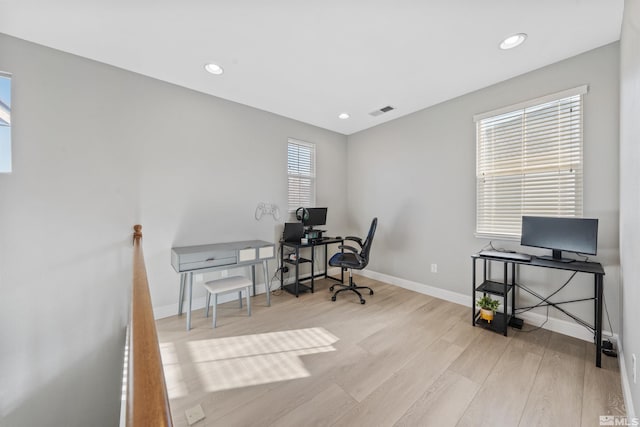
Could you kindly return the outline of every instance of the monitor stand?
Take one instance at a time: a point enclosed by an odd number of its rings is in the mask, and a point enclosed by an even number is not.
[[[562,251],[560,250],[552,250],[552,256],[539,256],[536,258],[546,260],[563,263],[571,263],[576,261],[578,260],[567,258],[562,258]]]

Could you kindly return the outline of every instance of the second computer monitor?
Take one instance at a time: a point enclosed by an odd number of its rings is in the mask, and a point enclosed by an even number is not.
[[[305,226],[309,227],[325,225],[326,224],[327,208],[306,208],[309,214],[307,219],[303,222]]]

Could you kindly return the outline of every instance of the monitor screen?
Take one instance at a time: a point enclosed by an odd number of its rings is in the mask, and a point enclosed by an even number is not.
[[[552,249],[552,257],[541,257],[550,258],[556,261],[574,261],[562,258],[561,251],[567,251],[581,254],[596,255],[597,249],[598,219],[578,218],[522,216],[521,245],[526,246]]]
[[[326,224],[327,208],[306,208],[309,214],[307,219],[303,221],[304,225],[309,227],[325,225]]]

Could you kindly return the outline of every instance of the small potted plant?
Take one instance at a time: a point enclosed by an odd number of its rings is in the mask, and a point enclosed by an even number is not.
[[[485,295],[475,303],[480,309],[480,317],[490,323],[493,319],[496,312],[500,304],[500,300],[493,300],[489,295]]]

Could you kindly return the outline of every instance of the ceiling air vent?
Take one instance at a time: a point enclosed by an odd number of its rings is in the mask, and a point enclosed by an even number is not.
[[[379,109],[369,113],[372,116],[376,117],[383,114],[388,112],[394,110],[395,108],[391,106],[386,106]]]

